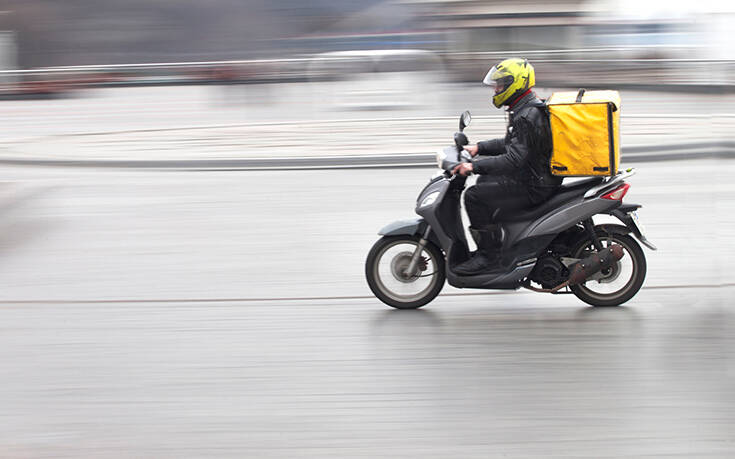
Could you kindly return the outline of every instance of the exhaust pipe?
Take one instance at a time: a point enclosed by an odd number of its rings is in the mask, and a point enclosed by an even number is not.
[[[623,246],[617,244],[613,244],[608,247],[598,252],[596,252],[572,265],[569,269],[570,273],[569,278],[565,282],[550,290],[553,294],[565,287],[576,285],[582,283],[595,274],[603,270],[611,267],[624,256]]]

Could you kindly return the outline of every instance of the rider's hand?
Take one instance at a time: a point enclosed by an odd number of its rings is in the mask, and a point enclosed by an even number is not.
[[[477,155],[479,149],[477,145],[468,145],[463,148],[473,157]]]
[[[469,176],[473,171],[473,164],[471,163],[462,163],[458,165],[451,172],[455,175],[459,174],[465,176]]]

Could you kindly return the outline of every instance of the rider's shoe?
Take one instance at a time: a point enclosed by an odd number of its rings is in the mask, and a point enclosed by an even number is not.
[[[493,254],[487,254],[483,251],[478,250],[470,259],[456,266],[453,270],[456,274],[465,276],[485,273],[491,271],[491,269],[497,266],[499,257],[497,256],[497,252]]]
[[[503,234],[502,228],[498,225],[490,225],[481,229],[470,228],[470,231],[477,244],[478,249],[470,259],[456,266],[453,270],[456,274],[467,276],[485,273],[490,271],[499,265],[500,257],[500,250],[502,246]]]

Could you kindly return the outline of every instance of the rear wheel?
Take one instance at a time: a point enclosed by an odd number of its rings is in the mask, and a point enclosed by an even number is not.
[[[414,272],[408,272],[412,256],[419,246],[420,237],[404,235],[406,236],[386,236],[377,241],[373,246],[368,255],[365,268],[368,285],[377,298],[390,306],[400,309],[416,309],[428,303],[436,297],[443,287],[445,280],[445,261],[442,252],[432,243],[428,242],[421,252],[418,265]]]
[[[647,267],[644,253],[639,244],[629,235],[610,233],[598,230],[598,235],[604,248],[608,247],[614,243],[623,246],[624,256],[611,267],[594,275],[583,283],[570,287],[572,291],[579,299],[593,306],[617,306],[631,299],[640,289],[644,281]],[[575,246],[572,251],[572,257],[581,259],[590,255],[595,250],[592,241],[587,238]]]

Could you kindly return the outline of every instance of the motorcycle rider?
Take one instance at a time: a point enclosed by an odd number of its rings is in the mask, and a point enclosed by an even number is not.
[[[504,232],[494,217],[501,211],[505,212],[521,210],[537,205],[551,197],[562,183],[562,178],[551,175],[549,164],[551,152],[551,136],[548,117],[542,102],[531,89],[535,84],[535,71],[526,59],[512,58],[498,63],[487,74],[483,83],[494,88],[493,105],[498,108],[506,106],[508,123],[505,137],[481,142],[464,148],[474,159],[468,163],[463,163],[454,168],[453,173],[462,175],[479,174],[476,184],[465,191],[465,206],[471,222],[470,231],[479,249],[469,260],[455,267],[454,271],[461,275],[472,275],[486,272],[499,264]]]

